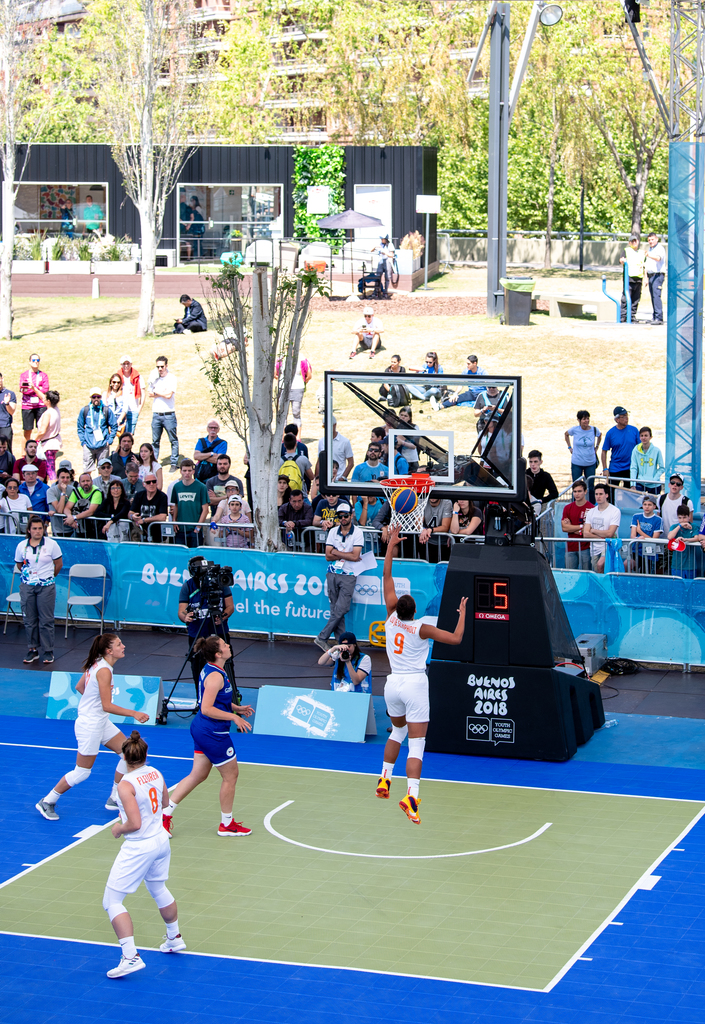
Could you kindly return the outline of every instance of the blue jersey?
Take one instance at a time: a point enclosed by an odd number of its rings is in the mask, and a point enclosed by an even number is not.
[[[200,708],[203,698],[205,681],[206,677],[212,673],[219,673],[223,679],[223,683],[213,703],[214,707],[228,713],[232,713],[233,695],[232,685],[226,672],[213,664],[207,663],[201,671],[199,678],[198,691],[199,711],[198,715],[205,723],[216,724],[223,729],[229,730],[231,722],[212,718],[204,715]]]

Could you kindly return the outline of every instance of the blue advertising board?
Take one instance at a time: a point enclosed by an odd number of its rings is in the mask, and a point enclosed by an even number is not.
[[[116,705],[132,710],[141,711],[149,715],[149,721],[144,724],[155,725],[155,717],[161,707],[161,678],[152,676],[113,675],[113,700]],[[46,719],[63,719],[76,720],[80,697],[75,688],[82,673],[52,671],[46,713]],[[134,725],[135,720],[131,717],[110,715],[110,720],[119,725],[127,724]]]
[[[256,713],[253,728],[253,733],[364,743],[372,695],[339,691],[306,689],[265,684],[258,692]]]

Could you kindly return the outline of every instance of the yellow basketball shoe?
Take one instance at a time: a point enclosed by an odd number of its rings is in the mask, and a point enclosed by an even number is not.
[[[391,780],[386,778],[380,777],[378,781],[376,792],[376,797],[383,799],[389,799],[390,793]]]
[[[399,802],[400,808],[404,811],[411,822],[418,824],[421,822],[419,811],[420,798],[416,798],[408,794]]]

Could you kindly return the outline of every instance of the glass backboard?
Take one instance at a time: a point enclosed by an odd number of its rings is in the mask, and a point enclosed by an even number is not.
[[[439,497],[520,500],[524,494],[523,464],[519,470],[521,435],[520,403],[521,377],[489,376],[398,374],[327,371],[325,375],[325,458],[320,465],[321,483],[331,492],[345,494],[352,492],[370,496],[383,494],[377,479],[381,472],[366,462],[368,444],[376,438],[382,442],[383,477],[397,477],[413,472],[428,473],[435,481],[434,494]],[[333,437],[334,419],[338,434],[351,441],[355,469],[347,473],[347,479],[339,479],[346,471],[342,443]],[[333,463],[337,453],[339,465],[335,477]],[[384,430],[384,438],[379,437],[380,428]]]

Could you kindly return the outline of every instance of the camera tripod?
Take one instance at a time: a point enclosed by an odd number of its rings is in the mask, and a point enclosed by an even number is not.
[[[196,691],[193,705],[169,708],[175,690],[188,663],[193,661],[195,656],[194,647],[202,631],[206,618],[202,618],[197,633],[190,641],[189,648],[174,682],[168,695],[163,698],[160,711],[155,718],[155,724],[167,724],[170,710],[177,714],[184,712],[193,717],[198,711],[199,706],[198,693],[198,683],[194,681]],[[224,667],[233,689],[233,703],[240,705],[242,698],[236,683],[233,664],[231,655]],[[230,647],[230,637],[227,622],[222,624],[223,628],[222,638]]]

